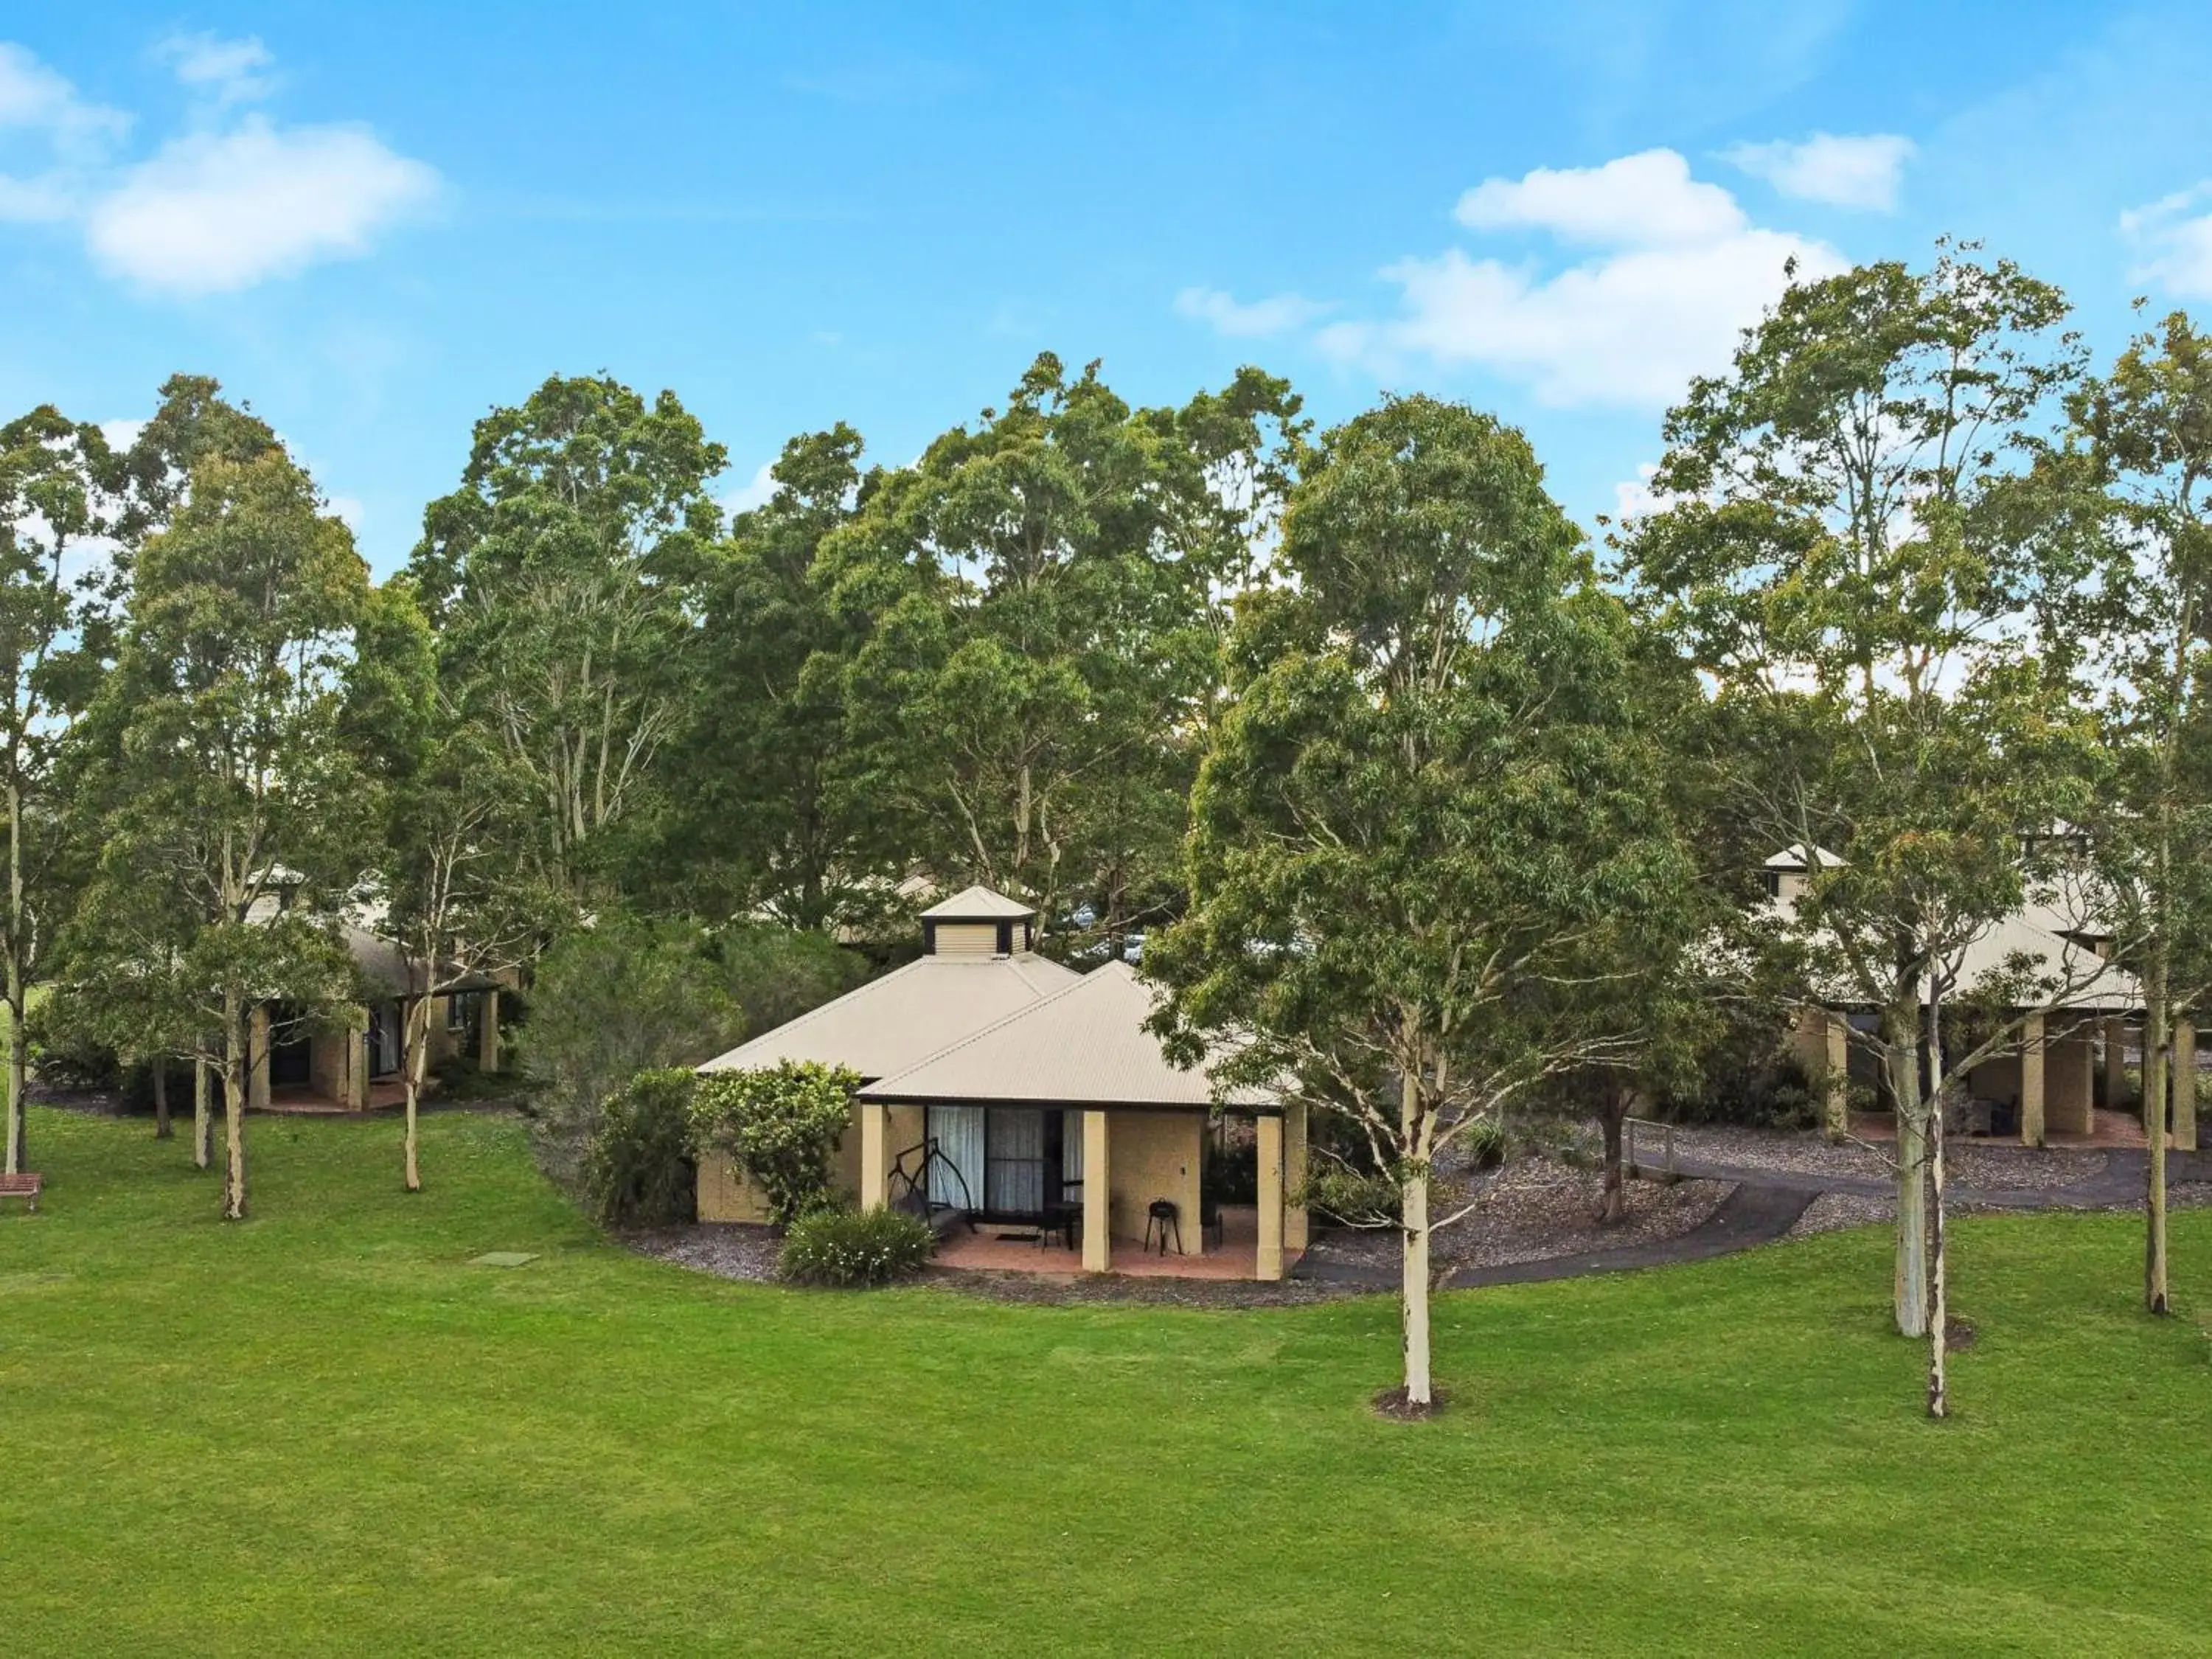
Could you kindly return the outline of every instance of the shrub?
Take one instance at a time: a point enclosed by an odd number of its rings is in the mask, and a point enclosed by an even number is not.
[[[859,961],[824,938],[759,924],[737,924],[718,930],[678,920],[649,920],[611,908],[564,936],[540,959],[527,1000],[503,993],[502,1011],[525,1081],[538,1091],[531,1104],[540,1154],[550,1176],[574,1189],[605,1101],[642,1069],[700,1062],[847,989],[859,973]]]
[[[787,1225],[828,1198],[830,1188],[830,1159],[850,1119],[850,1097],[861,1079],[847,1068],[787,1061],[774,1067],[706,1073],[699,1078],[691,1101],[693,1142],[725,1152],[763,1189],[773,1219]]]
[[[642,1071],[606,1100],[584,1164],[583,1177],[586,1199],[596,1218],[608,1226],[677,1225],[696,1220],[696,1170],[689,1117],[695,1074],[680,1067]]]
[[[927,1264],[935,1248],[935,1234],[921,1219],[904,1211],[884,1206],[866,1212],[842,1207],[816,1207],[799,1217],[789,1227],[780,1259],[781,1274],[794,1283],[842,1287],[876,1286],[911,1276]]]
[[[696,1064],[738,1040],[745,1028],[743,1012],[714,972],[704,930],[693,924],[647,921],[611,911],[556,941],[538,965],[528,1023],[517,1036],[522,1068],[543,1090],[538,1097],[539,1149],[549,1174],[573,1191],[580,1185],[581,1166],[598,1135],[602,1106],[647,1068]]]
[[[64,991],[30,1001],[26,1021],[27,1062],[40,1083],[52,1089],[72,1091],[109,1092],[120,1088],[125,1068],[115,1049],[104,1040],[78,998]]]

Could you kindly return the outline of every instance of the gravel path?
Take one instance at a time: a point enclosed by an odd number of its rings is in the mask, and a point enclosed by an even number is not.
[[[1697,1165],[1698,1179],[1630,1184],[1628,1219],[1607,1228],[1591,1219],[1595,1173],[1544,1156],[1532,1157],[1465,1183],[1440,1183],[1439,1213],[1450,1193],[1479,1198],[1475,1212],[1436,1237],[1437,1279],[1447,1288],[1577,1276],[1706,1259],[1785,1238],[1882,1221],[1892,1214],[1893,1178],[1883,1165],[1852,1162],[1865,1148],[1832,1148],[1816,1139],[1747,1131],[1701,1132],[1695,1149],[1678,1137],[1677,1156]],[[1395,1233],[1336,1231],[1322,1235],[1283,1284],[1103,1276],[1066,1277],[931,1268],[921,1282],[953,1291],[1024,1304],[1139,1303],[1197,1307],[1273,1306],[1395,1287],[1398,1267]],[[2147,1155],[2136,1150],[2039,1152],[1969,1145],[1960,1148],[1950,1198],[1955,1213],[2131,1208],[2140,1202]],[[644,1254],[725,1278],[771,1281],[780,1242],[769,1230],[727,1224],[628,1233],[622,1242]],[[2170,1201],[2176,1208],[2212,1205],[2212,1150],[2169,1156]]]
[[[1628,1216],[1620,1223],[1606,1225],[1593,1218],[1599,1182],[1594,1171],[1576,1168],[1547,1157],[1534,1155],[1486,1175],[1476,1190],[1478,1208],[1473,1213],[1433,1237],[1432,1261],[1438,1273],[1577,1255],[1596,1250],[1653,1244],[1684,1235],[1706,1222],[1734,1183],[1692,1180],[1668,1185],[1632,1182],[1627,1189]],[[1318,1273],[1335,1266],[1398,1271],[1399,1247],[1395,1231],[1336,1230],[1323,1234],[1308,1252],[1307,1260]],[[1466,1186],[1446,1190],[1440,1182],[1431,1212],[1446,1216],[1470,1195]]]

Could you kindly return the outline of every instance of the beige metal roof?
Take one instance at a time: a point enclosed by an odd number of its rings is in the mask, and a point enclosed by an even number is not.
[[[1763,867],[1772,870],[1798,871],[1808,868],[1808,861],[1805,854],[1803,843],[1794,843],[1772,855],[1765,860]],[[1841,867],[1845,860],[1825,848],[1815,848],[1814,852],[1820,866],[1824,868]]]
[[[1073,986],[862,1090],[864,1099],[1078,1106],[1206,1107],[1214,1093],[1203,1069],[1181,1070],[1171,1064],[1144,1024],[1154,1007],[1154,994],[1126,963],[1113,961],[1081,977]],[[1232,1092],[1228,1104],[1273,1105],[1274,1097],[1259,1090]]]
[[[923,921],[988,921],[1030,918],[1037,915],[1034,908],[988,888],[976,884],[920,913]]]
[[[887,1076],[1049,995],[1078,978],[1071,969],[1045,958],[1025,953],[998,957],[923,957],[702,1065],[702,1072],[773,1066],[787,1060],[848,1066],[867,1079]]]

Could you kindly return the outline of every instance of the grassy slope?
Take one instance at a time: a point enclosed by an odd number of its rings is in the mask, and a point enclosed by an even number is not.
[[[1460,1401],[1442,1421],[1408,1428],[1373,1420],[1363,1400],[1393,1378],[1395,1310],[1387,1300],[1259,1312],[1001,1306],[933,1290],[841,1297],[721,1284],[603,1244],[538,1182],[512,1127],[454,1115],[426,1122],[426,1194],[403,1198],[392,1125],[256,1121],[256,1220],[220,1227],[213,1184],[143,1127],[37,1114],[31,1144],[52,1186],[41,1215],[0,1214],[0,1619],[11,1653],[723,1651],[1437,1651],[2078,1654],[2204,1651],[2212,1523],[2206,1342],[2191,1317],[2154,1325],[2133,1311],[2136,1236],[2124,1217],[1978,1221],[1959,1230],[1960,1301],[1984,1337],[1958,1364],[1956,1422],[1919,1421],[1917,1350],[1884,1334],[1887,1249],[1878,1231],[1833,1236],[1688,1270],[1449,1297],[1438,1306],[1438,1365]],[[2176,1281],[2185,1295],[2212,1276],[2212,1214],[2178,1218]],[[514,1271],[464,1265],[494,1248],[542,1253]]]

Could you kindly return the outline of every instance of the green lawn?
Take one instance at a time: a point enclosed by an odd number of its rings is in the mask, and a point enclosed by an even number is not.
[[[1982,1340],[1956,1363],[1957,1420],[1934,1427],[1917,1418],[1918,1351],[1885,1334],[1886,1239],[1845,1234],[1662,1273],[1454,1296],[1439,1304],[1437,1350],[1454,1409],[1423,1426],[1376,1421],[1364,1400],[1394,1378],[1395,1307],[1384,1299],[1261,1312],[1002,1306],[932,1289],[839,1297],[720,1284],[604,1244],[539,1182],[513,1126],[453,1115],[425,1122],[425,1194],[398,1193],[394,1125],[256,1120],[255,1220],[220,1226],[213,1182],[143,1127],[38,1112],[30,1134],[50,1194],[39,1216],[0,1215],[0,1649],[10,1654],[1073,1653],[2203,1653],[2212,1643],[2212,1370],[2194,1309],[2212,1273],[2212,1216],[2176,1218],[2176,1281],[2191,1316],[2155,1325],[2134,1311],[2136,1238],[2128,1218],[2023,1217],[1960,1227],[1956,1274]],[[465,1265],[493,1249],[540,1253],[514,1270]]]

